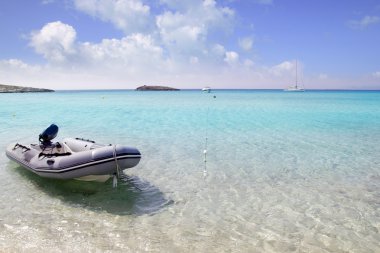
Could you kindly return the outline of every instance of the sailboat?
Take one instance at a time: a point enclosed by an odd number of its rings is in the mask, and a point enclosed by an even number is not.
[[[300,87],[299,85],[298,87],[298,76],[297,61],[296,62],[296,76],[295,85],[293,86],[291,86],[284,90],[284,91],[299,92],[304,92],[305,90],[305,89]]]
[[[211,88],[207,86],[207,87],[202,88],[202,91],[208,93],[212,92],[211,91]]]

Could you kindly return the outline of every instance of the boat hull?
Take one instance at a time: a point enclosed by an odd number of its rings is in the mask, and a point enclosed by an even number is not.
[[[67,152],[62,155],[58,155],[53,148],[50,152],[40,150],[40,148],[32,145],[22,145],[14,143],[7,146],[6,154],[9,158],[28,170],[42,177],[60,179],[77,179],[84,178],[85,180],[89,178],[106,178],[95,176],[111,175],[121,173],[122,170],[136,166],[139,162],[141,158],[141,154],[136,148],[119,145],[109,146],[98,146],[97,148],[74,152]]]
[[[292,92],[303,92],[306,90],[304,89],[286,89],[283,91]]]

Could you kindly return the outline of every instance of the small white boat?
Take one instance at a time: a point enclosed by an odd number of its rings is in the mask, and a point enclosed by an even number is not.
[[[298,75],[297,64],[297,60],[296,62],[296,74],[295,85],[293,86],[291,86],[285,89],[284,91],[295,92],[304,92],[305,90],[305,89],[300,87],[298,84]]]
[[[100,144],[93,141],[80,138],[66,138],[60,142],[52,143],[51,141],[56,135],[58,131],[58,127],[53,124],[40,135],[40,144],[30,144],[26,145],[18,143],[13,143],[8,146],[6,150],[6,155],[12,160],[27,169],[42,177],[61,179],[76,179],[88,181],[99,181],[103,182],[107,180],[112,176],[118,176],[123,169],[134,167],[138,164],[141,158],[141,154],[136,148],[119,145],[111,145]]]
[[[284,90],[284,91],[295,92],[302,92],[306,90],[303,88],[298,87],[300,86],[294,85],[296,86],[291,86]]]
[[[201,91],[209,93],[211,92],[211,88],[209,87],[205,87],[201,89],[203,90]]]

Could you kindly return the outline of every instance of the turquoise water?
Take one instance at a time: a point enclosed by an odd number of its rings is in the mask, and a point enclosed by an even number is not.
[[[218,90],[208,94],[197,91],[162,92],[113,91],[64,91],[52,93],[0,94],[0,175],[3,180],[0,186],[0,251],[49,252],[117,251],[130,252],[158,251],[163,252],[380,252],[380,91],[309,91],[302,93],[271,91]],[[9,142],[36,143],[40,132],[53,122],[61,128],[57,138],[78,137],[93,139],[101,143],[117,143],[138,147],[143,157],[138,167],[126,170],[117,189],[113,189],[111,181],[101,184],[42,179],[26,171],[7,159],[4,152]],[[205,166],[203,153],[207,137],[207,162]]]

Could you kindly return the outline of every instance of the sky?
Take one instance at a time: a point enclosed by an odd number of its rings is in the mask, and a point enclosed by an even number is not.
[[[59,90],[76,89],[133,89],[141,85],[162,85],[185,89],[196,89],[204,87],[238,89],[283,89],[294,84],[296,78],[307,89],[380,89],[380,0],[372,0],[190,0],[11,0],[0,0],[0,84],[50,88]]]

